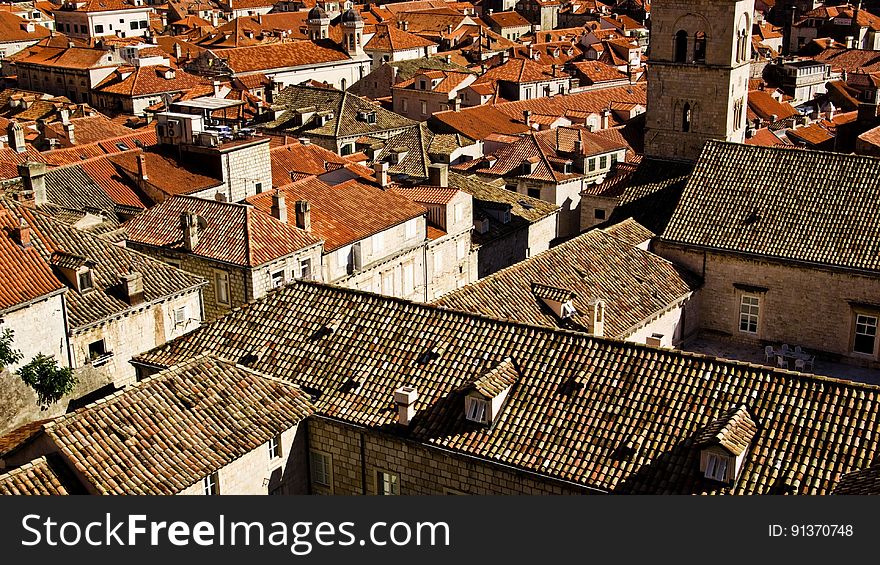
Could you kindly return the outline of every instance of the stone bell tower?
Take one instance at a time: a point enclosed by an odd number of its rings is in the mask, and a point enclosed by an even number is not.
[[[693,161],[697,159],[705,142],[712,139],[743,142],[745,137],[748,84],[750,72],[752,24],[755,0],[653,0],[651,11],[651,30],[648,75],[648,103],[646,121],[645,154],[649,157],[674,160]]]

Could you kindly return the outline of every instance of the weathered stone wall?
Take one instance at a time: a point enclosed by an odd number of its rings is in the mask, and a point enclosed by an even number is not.
[[[811,350],[825,352],[856,363],[879,366],[877,351],[871,357],[852,352],[855,312],[880,313],[880,278],[853,273],[788,264],[734,255],[691,250],[660,241],[655,246],[656,253],[703,276],[705,281],[700,293],[700,327],[750,343],[761,343],[798,345]],[[741,332],[739,326],[741,297],[745,293],[760,297],[758,329],[756,334]]]
[[[358,494],[376,494],[377,472],[382,471],[397,474],[400,495],[451,494],[582,494],[588,492],[575,486],[552,481],[510,468],[493,465],[370,430],[362,430],[320,417],[312,417],[308,423],[309,449],[329,454],[332,460],[332,485],[326,488],[311,481],[311,493],[318,494],[353,495]],[[363,448],[363,463],[360,455]]]

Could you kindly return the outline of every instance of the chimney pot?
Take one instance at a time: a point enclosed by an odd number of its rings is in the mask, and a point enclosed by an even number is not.
[[[145,154],[142,153],[137,156],[137,160],[138,176],[141,181],[147,181],[149,178],[147,170],[147,160]]]
[[[184,246],[187,251],[192,252],[197,247],[199,242],[198,225],[198,216],[195,214],[187,212],[181,212],[181,228],[183,232],[183,240]]]
[[[26,190],[30,191],[34,197],[34,205],[40,205],[45,204],[48,200],[45,181],[45,177],[47,170],[45,163],[28,161],[17,166],[17,171],[22,180]]]
[[[389,177],[388,173],[389,167],[389,163],[378,161],[373,164],[376,180],[380,187],[385,188],[389,185]]]
[[[19,122],[15,121],[7,127],[7,133],[9,146],[17,153],[21,153],[26,152],[26,146],[24,130]]]
[[[284,194],[280,190],[276,190],[272,195],[271,215],[283,223],[287,223],[288,219],[286,201]]]
[[[31,236],[31,229],[28,223],[22,218],[20,221],[20,225],[12,231],[12,237],[17,243],[23,247],[29,247],[32,245]]]
[[[310,209],[310,205],[308,201],[300,200],[295,203],[295,218],[297,227],[306,231],[311,232]]]

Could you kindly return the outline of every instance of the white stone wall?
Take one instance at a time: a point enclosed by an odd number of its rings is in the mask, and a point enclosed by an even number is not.
[[[672,347],[679,344],[686,337],[698,329],[698,312],[688,300],[681,304],[670,308],[648,321],[644,325],[628,335],[620,336],[630,342],[645,344],[647,339],[656,333],[662,335],[660,346],[665,347]]]
[[[311,263],[312,280],[321,280],[322,270],[321,266],[322,254],[322,245],[315,245],[283,258],[254,269],[250,271],[251,296],[255,299],[259,299],[273,288],[272,274],[281,271],[285,272],[282,285],[302,277],[300,262],[307,258]]]
[[[3,41],[0,37],[0,59],[9,57],[37,43],[38,40],[18,41]]]
[[[375,264],[396,256],[409,249],[423,245],[427,234],[425,216],[420,216],[360,240],[362,257],[361,270],[368,270]],[[324,281],[335,282],[349,278],[351,274],[348,266],[352,263],[353,243],[324,254]],[[407,226],[408,221],[413,228],[407,238]]]
[[[366,56],[354,59],[327,64],[316,65],[308,67],[300,67],[293,69],[271,69],[237,74],[236,76],[245,76],[253,74],[262,73],[279,83],[284,87],[299,84],[311,80],[326,82],[339,89],[346,89],[368,74],[371,69],[371,59]]]
[[[74,365],[76,369],[91,368],[105,375],[117,386],[132,384],[136,379],[135,370],[128,361],[133,357],[199,327],[202,321],[201,290],[193,290],[165,301],[134,310],[125,315],[83,330],[75,330],[71,337]],[[109,359],[97,366],[89,360],[89,344],[104,339],[105,348],[113,354]],[[186,307],[187,322],[174,325],[174,310],[181,307]]]
[[[63,294],[60,293],[20,309],[4,313],[0,319],[0,334],[10,328],[14,333],[13,347],[22,353],[24,359],[20,363],[7,367],[11,372],[30,361],[38,353],[54,356],[62,367],[68,367],[68,345]]]
[[[282,455],[280,459],[270,459],[268,446],[268,442],[249,452],[218,470],[219,491],[221,495],[263,495],[279,493],[288,494],[305,493],[305,452],[302,446],[305,425],[297,425],[281,433],[281,445]],[[202,480],[178,493],[182,495],[204,495]]]
[[[272,189],[271,162],[268,139],[266,141],[250,146],[235,149],[221,154],[221,171],[228,188],[227,196],[231,202],[239,202],[260,192],[264,192]]]

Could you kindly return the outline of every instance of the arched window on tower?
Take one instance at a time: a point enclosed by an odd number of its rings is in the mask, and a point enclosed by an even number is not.
[[[687,61],[688,39],[688,34],[684,29],[676,33],[674,47],[674,61],[678,63],[683,63]]]
[[[682,113],[682,132],[689,132],[691,127],[692,112],[690,104],[686,103],[683,108]]]
[[[705,32],[699,31],[694,36],[694,61],[699,62],[705,62],[706,58],[706,54],[707,40]]]

